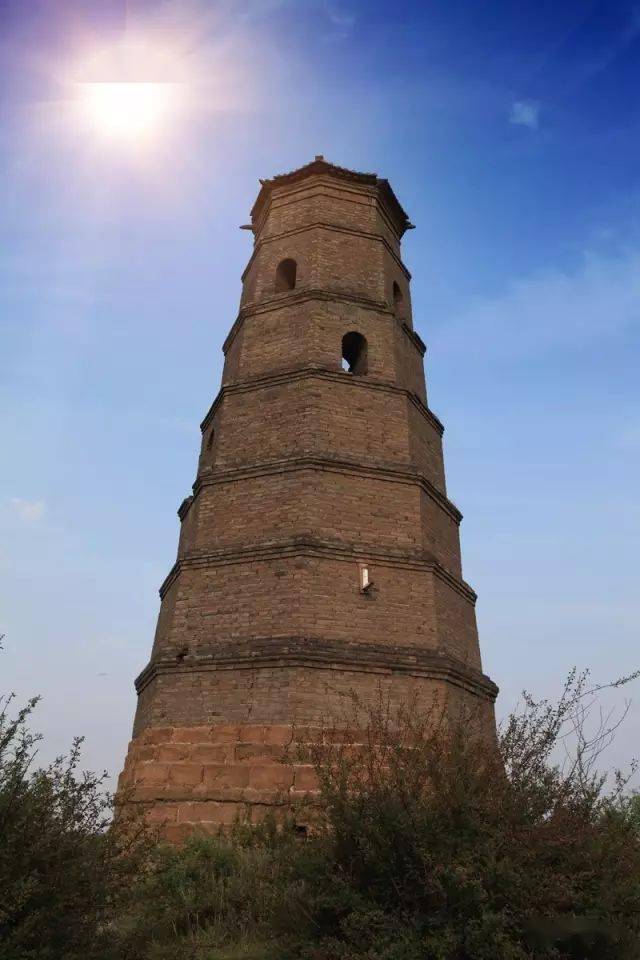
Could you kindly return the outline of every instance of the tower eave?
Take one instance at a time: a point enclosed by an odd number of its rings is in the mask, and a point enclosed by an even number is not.
[[[313,176],[323,175],[365,186],[376,188],[389,209],[395,222],[399,238],[409,229],[414,228],[406,212],[397,198],[387,179],[378,177],[376,173],[357,172],[330,163],[321,156],[317,156],[313,161],[301,167],[289,172],[275,175],[271,178],[260,180],[261,188],[251,211],[251,220],[254,228],[274,188],[291,185]]]

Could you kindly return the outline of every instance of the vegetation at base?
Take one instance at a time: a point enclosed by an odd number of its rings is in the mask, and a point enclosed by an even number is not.
[[[138,877],[155,839],[141,822],[129,821],[127,830],[110,830],[112,803],[103,788],[106,773],[100,776],[80,771],[80,738],[73,742],[69,755],[57,759],[45,769],[32,769],[41,737],[30,732],[27,722],[39,699],[33,698],[11,718],[12,695],[0,698],[0,960],[54,960],[97,956],[100,943],[107,942],[106,925],[118,906],[128,885]]]
[[[78,772],[78,748],[45,770],[30,770],[35,742],[26,725],[33,702],[9,721],[6,700],[0,718],[0,960],[273,960],[635,960],[640,954],[640,803],[619,773],[606,779],[595,770],[616,725],[604,721],[588,736],[587,727],[598,698],[583,676],[571,676],[558,703],[537,703],[529,698],[502,726],[496,743],[468,716],[446,721],[435,707],[422,714],[413,703],[394,713],[383,698],[353,733],[363,708],[356,701],[308,758],[315,764],[321,787],[321,804],[306,811],[312,828],[302,840],[290,821],[266,820],[259,828],[238,824],[226,836],[195,836],[180,849],[156,843],[131,823],[108,827],[109,802],[102,792],[102,779]],[[558,764],[559,748],[565,748],[566,762]]]

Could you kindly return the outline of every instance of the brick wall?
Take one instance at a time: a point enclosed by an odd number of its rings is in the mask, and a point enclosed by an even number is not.
[[[472,590],[461,579],[458,509],[446,499],[440,422],[427,407],[422,341],[412,330],[409,275],[400,258],[400,239],[409,222],[387,183],[371,175],[349,173],[316,160],[308,168],[265,182],[252,212],[255,247],[244,275],[240,311],[226,341],[222,388],[205,419],[193,493],[180,508],[181,528],[177,561],[165,582],[151,660],[138,679],[138,710],[122,783],[165,824],[167,836],[179,840],[195,823],[214,828],[242,811],[255,819],[270,805],[287,805],[313,784],[309,769],[283,762],[281,748],[296,726],[316,728],[354,690],[365,706],[382,692],[398,705],[415,693],[427,704],[437,696],[453,709],[477,703],[492,728],[495,687],[482,673]],[[367,339],[368,368],[361,376],[342,371],[342,337],[353,330]],[[295,288],[275,292],[276,268],[284,257],[297,261]],[[360,565],[366,564],[373,587],[361,591]],[[394,282],[403,294],[401,307],[394,300]]]

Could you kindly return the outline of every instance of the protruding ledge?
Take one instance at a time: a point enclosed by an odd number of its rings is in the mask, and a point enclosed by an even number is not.
[[[444,680],[491,701],[495,700],[499,689],[490,678],[475,668],[440,650],[427,650],[414,646],[385,646],[378,644],[350,644],[343,641],[316,637],[290,636],[286,637],[254,637],[219,643],[210,652],[182,658],[163,658],[151,661],[134,681],[138,695],[158,674],[199,672],[220,670],[267,667],[355,670],[359,673],[402,673],[429,679]]]
[[[309,300],[336,303],[346,303],[389,316],[395,315],[393,309],[387,301],[379,301],[346,293],[309,288],[290,292],[247,304],[240,310],[223,344],[222,349],[225,356],[247,318],[277,309],[281,309],[285,307],[295,307]],[[400,324],[402,330],[423,357],[427,348],[417,333],[405,321]]]
[[[177,511],[180,521],[183,521],[189,511],[194,499],[194,495],[190,495],[184,498]]]
[[[426,352],[426,346],[420,337],[414,330],[410,328],[406,321],[402,321],[402,328],[406,334],[416,347],[422,356],[424,356]]]
[[[353,376],[339,370],[333,370],[323,367],[308,366],[295,368],[272,374],[240,381],[230,384],[223,385],[200,425],[201,430],[205,431],[210,423],[216,409],[225,395],[263,389],[285,383],[292,383],[302,379],[315,378],[351,386],[361,389],[373,389],[407,396],[440,435],[444,434],[444,427],[441,421],[417,394],[405,387],[399,386],[391,381],[375,379],[370,376]]]
[[[373,232],[324,220],[314,220],[293,228],[269,236],[256,239],[253,251],[241,276],[241,281],[244,282],[262,247],[272,243],[281,243],[283,239],[290,238],[321,229],[353,237],[365,238],[373,242],[382,244],[389,255],[395,262],[408,281],[411,281],[411,274],[397,251],[382,233]]]
[[[412,552],[386,550],[370,545],[347,545],[310,536],[301,536],[281,540],[256,543],[245,546],[186,553],[176,561],[160,588],[160,598],[164,597],[183,569],[207,568],[256,561],[301,557],[323,558],[347,562],[360,559],[390,567],[431,572],[469,602],[475,604],[478,595],[467,583],[450,572],[427,550]]]
[[[206,473],[200,473],[193,485],[193,491],[196,496],[202,487],[244,479],[250,477],[270,475],[301,470],[314,469],[383,479],[392,482],[419,484],[432,499],[459,525],[463,517],[456,505],[419,470],[403,467],[383,465],[369,462],[310,455],[299,457],[292,457],[253,462],[249,464],[221,469],[211,469]]]

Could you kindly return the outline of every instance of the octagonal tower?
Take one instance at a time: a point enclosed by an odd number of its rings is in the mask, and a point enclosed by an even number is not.
[[[282,745],[291,740],[293,727],[314,728],[340,707],[342,696],[354,690],[364,705],[382,693],[398,704],[414,694],[427,703],[437,696],[444,704],[476,704],[491,725],[496,687],[482,672],[472,590],[462,579],[459,538],[460,513],[446,495],[441,423],[428,406],[423,366],[424,344],[413,328],[409,273],[401,260],[401,237],[412,226],[386,179],[342,169],[318,158],[294,172],[263,181],[250,217],[255,247],[243,275],[239,314],[224,344],[225,362],[221,388],[202,424],[202,444],[193,492],[178,509],[181,525],[177,559],[160,591],[161,607],[150,661],[137,679],[138,707],[121,785],[132,788],[171,838],[180,839],[195,825],[216,827],[243,812],[256,819],[273,804],[301,794],[312,782],[308,767],[281,763]]]

